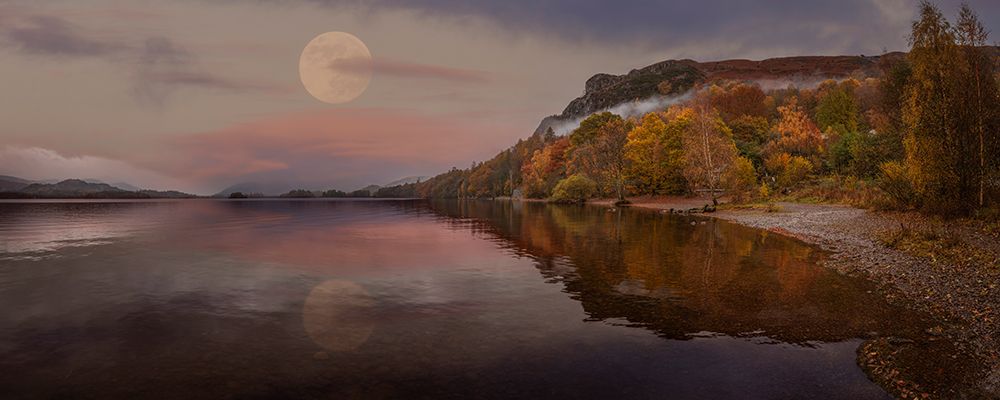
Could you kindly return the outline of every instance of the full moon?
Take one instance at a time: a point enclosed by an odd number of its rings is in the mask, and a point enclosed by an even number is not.
[[[340,104],[352,101],[365,91],[371,79],[371,55],[365,44],[355,36],[344,32],[328,32],[317,36],[306,45],[301,54],[299,65],[300,78],[305,88],[312,96],[321,101],[333,104]]]

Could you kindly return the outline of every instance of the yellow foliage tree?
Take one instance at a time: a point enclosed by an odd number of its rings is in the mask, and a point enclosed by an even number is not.
[[[668,124],[658,113],[647,113],[638,125],[629,132],[625,150],[628,161],[627,179],[638,194],[661,194],[665,193],[676,194],[683,192],[686,185],[683,174],[683,146],[682,137],[683,129],[690,123],[691,112],[673,118]]]
[[[743,202],[750,199],[754,190],[757,189],[757,176],[752,162],[745,157],[737,157],[730,167],[724,174],[722,178],[722,183],[730,195],[731,199],[735,202]]]
[[[732,138],[731,130],[725,124],[714,109],[709,108],[703,104],[695,105],[692,122],[683,139],[685,158],[684,176],[694,189],[707,189],[711,194],[713,204],[717,204],[718,193],[723,173],[730,167],[737,155],[737,150]]]

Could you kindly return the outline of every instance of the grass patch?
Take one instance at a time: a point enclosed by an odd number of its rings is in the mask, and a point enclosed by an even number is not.
[[[882,232],[876,235],[876,239],[885,246],[915,256],[928,258],[936,263],[941,262],[958,265],[970,265],[992,274],[1000,273],[1000,260],[985,250],[964,242],[958,233],[944,228],[908,228],[901,226],[900,228]]]
[[[809,204],[845,204],[860,208],[866,208],[885,209],[887,203],[885,194],[872,181],[861,179],[851,176],[829,176],[810,181],[788,192],[781,200]]]

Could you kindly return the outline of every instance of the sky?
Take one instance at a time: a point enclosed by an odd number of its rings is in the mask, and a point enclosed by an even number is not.
[[[746,1],[637,1],[553,0],[544,1],[360,0],[80,0],[0,1],[0,174],[32,179],[84,178],[127,183],[141,187],[211,194],[239,182],[286,182],[302,188],[351,190],[415,175],[431,175],[484,160],[532,133],[543,117],[557,113],[582,92],[584,81],[595,73],[621,73],[666,59],[712,60],[807,55],[872,54],[905,49],[907,35],[918,4],[915,0],[852,0],[821,2],[782,0]],[[299,77],[299,57],[308,41],[327,31],[349,32],[363,41],[372,55],[373,75],[366,91],[351,102],[334,105],[316,100],[304,88]],[[969,1],[989,30],[1000,31],[1000,1]],[[955,15],[959,1],[938,1],[947,16]]]

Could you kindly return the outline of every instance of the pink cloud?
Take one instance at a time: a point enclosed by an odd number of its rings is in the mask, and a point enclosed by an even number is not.
[[[351,109],[342,108],[299,112],[272,116],[211,131],[190,134],[171,139],[163,154],[154,158],[144,157],[133,161],[169,175],[203,181],[219,181],[264,172],[278,173],[301,180],[315,181],[362,176],[381,176],[396,178],[414,172],[441,172],[452,166],[464,166],[471,161],[490,157],[521,135],[509,125],[501,122],[450,116],[425,115],[386,109]]]

